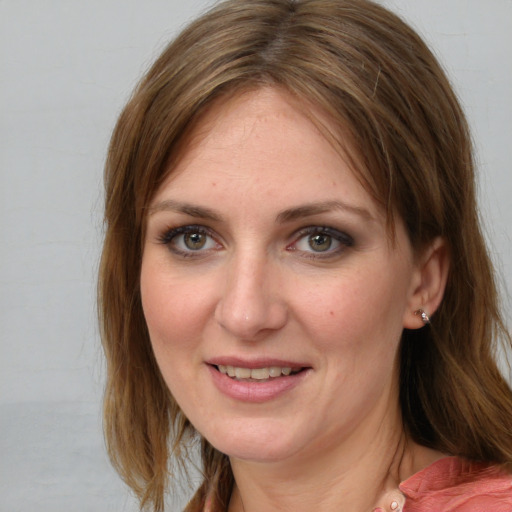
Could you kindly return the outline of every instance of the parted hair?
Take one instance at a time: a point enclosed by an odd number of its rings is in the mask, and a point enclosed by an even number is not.
[[[186,463],[188,443],[198,435],[168,391],[155,361],[141,305],[139,285],[147,206],[181,154],[186,150],[187,136],[213,101],[260,87],[277,87],[328,116],[340,133],[328,134],[342,145],[341,132],[349,138],[356,176],[387,213],[391,238],[396,216],[402,218],[413,246],[418,252],[439,235],[446,240],[451,262],[445,296],[429,327],[403,332],[400,348],[400,400],[405,430],[416,442],[450,454],[512,466],[512,391],[495,364],[498,343],[512,344],[500,315],[494,272],[482,234],[476,200],[472,145],[465,116],[442,68],[420,37],[396,15],[369,0],[228,0],[218,4],[187,27],[163,52],[140,82],[120,116],[112,136],[105,171],[105,235],[99,275],[98,298],[101,333],[107,364],[107,379],[104,400],[104,426],[109,455],[116,469],[139,498],[142,508],[159,512],[164,509],[164,495],[172,478],[171,461]],[[201,438],[203,482],[187,510],[202,511],[206,494],[213,495],[215,510],[226,510],[233,482],[228,457]]]

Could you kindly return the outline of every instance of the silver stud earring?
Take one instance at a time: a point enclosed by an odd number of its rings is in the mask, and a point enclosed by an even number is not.
[[[430,319],[427,313],[422,309],[419,309],[414,312],[415,315],[421,316],[421,318],[423,322],[425,325],[430,324]]]

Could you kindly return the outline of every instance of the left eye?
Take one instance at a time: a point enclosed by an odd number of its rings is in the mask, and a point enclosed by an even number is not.
[[[353,245],[353,240],[349,235],[330,228],[310,228],[302,232],[290,249],[301,251],[307,253],[330,254],[339,252],[345,247],[349,247]]]
[[[331,236],[327,234],[323,233],[309,235],[300,239],[296,245],[297,249],[304,251],[325,252],[331,249],[339,247],[340,242],[336,240]]]

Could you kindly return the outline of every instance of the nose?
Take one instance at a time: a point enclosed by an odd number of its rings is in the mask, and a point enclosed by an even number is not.
[[[220,326],[239,340],[255,341],[270,333],[278,330],[286,324],[288,316],[286,303],[279,288],[280,278],[278,269],[263,258],[259,259],[241,257],[236,261],[232,261],[227,270],[227,274],[222,293],[215,310],[215,317]]]

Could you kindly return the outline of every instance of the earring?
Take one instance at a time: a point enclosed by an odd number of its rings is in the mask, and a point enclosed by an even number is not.
[[[424,324],[426,325],[430,324],[430,319],[427,313],[422,309],[419,309],[414,312],[415,315],[421,316],[421,318]]]

